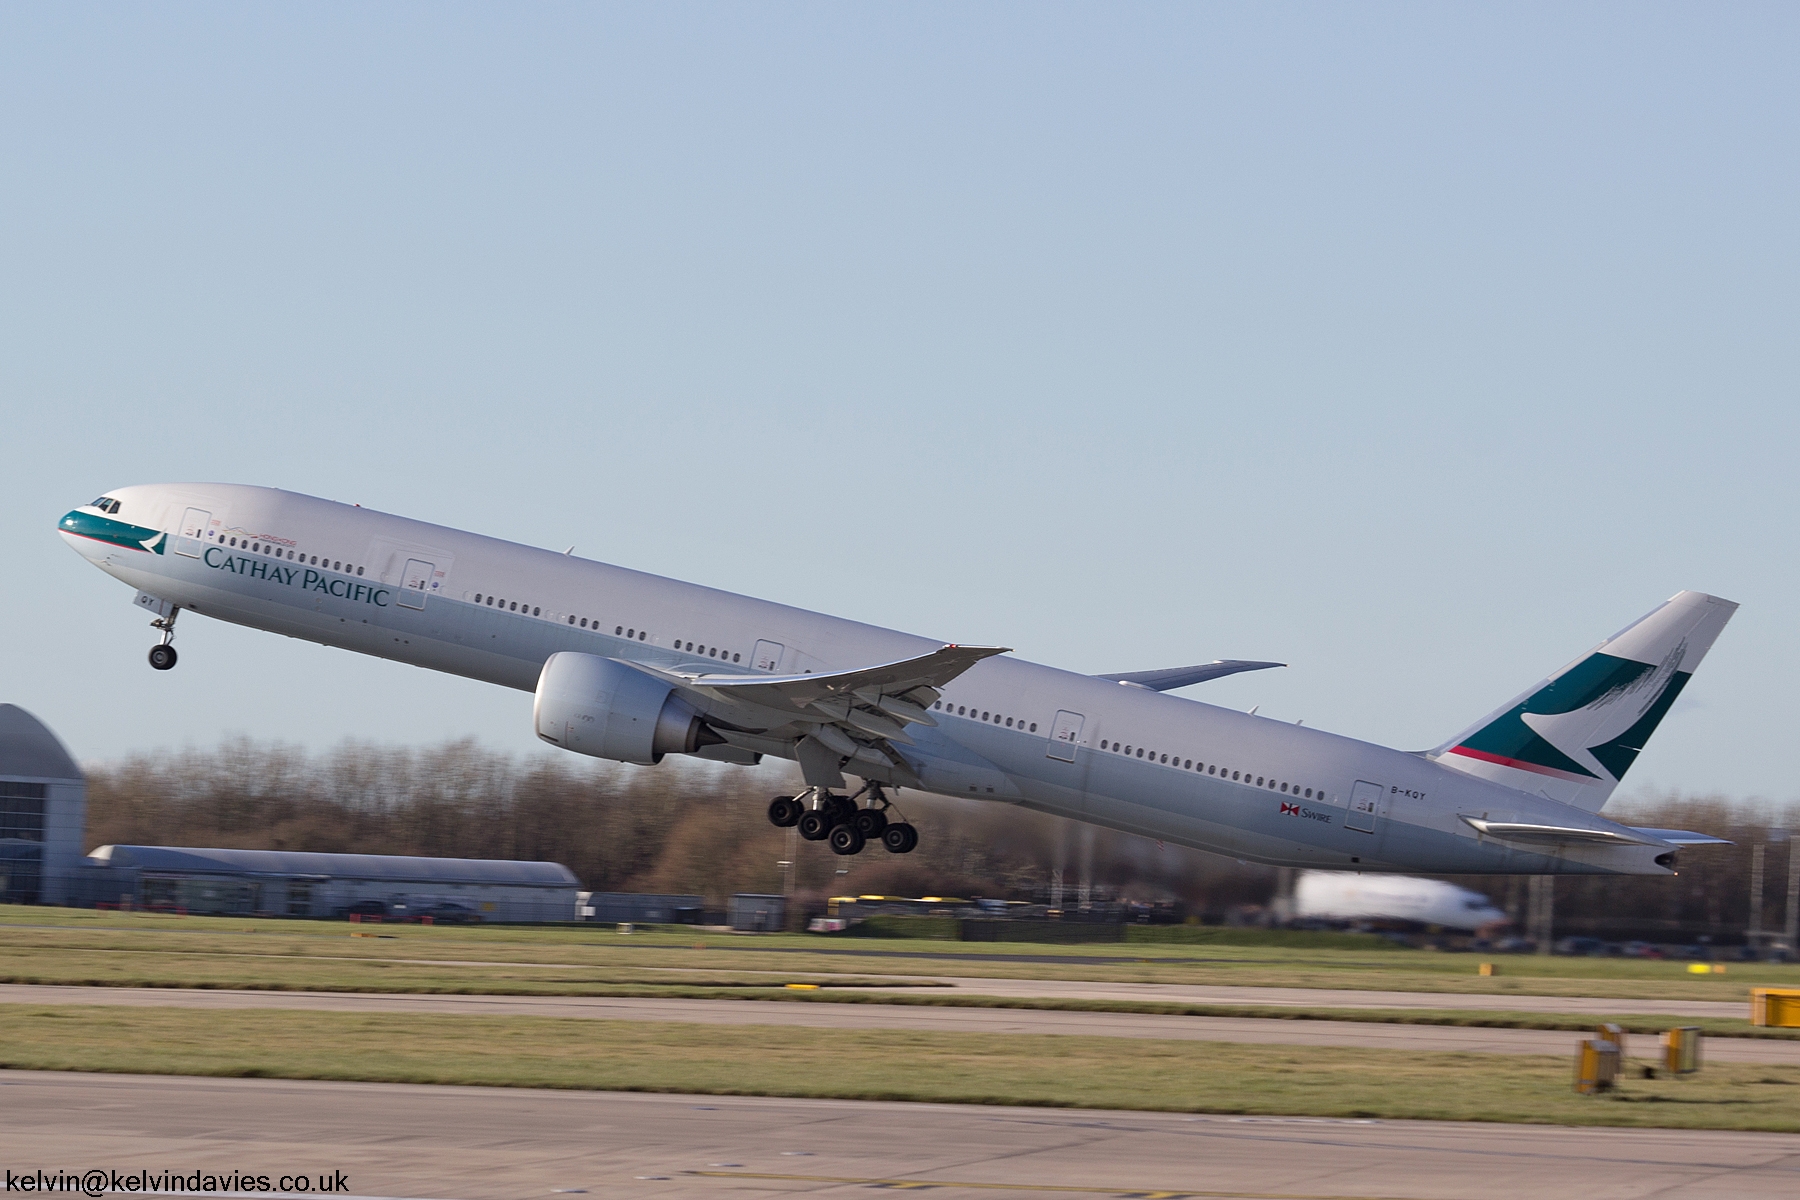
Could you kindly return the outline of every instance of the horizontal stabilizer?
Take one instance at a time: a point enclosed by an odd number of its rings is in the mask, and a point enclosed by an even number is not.
[[[1646,836],[1650,831],[1629,830],[1624,832],[1599,828],[1495,821],[1463,815],[1461,819],[1481,833],[1507,841],[1534,843],[1560,843],[1577,842],[1623,844],[1652,844],[1663,839]]]
[[[1698,845],[1730,845],[1735,844],[1728,840],[1697,832],[1669,829],[1632,827],[1632,832],[1664,842],[1679,846]]]
[[[1206,664],[1148,671],[1101,675],[1096,677],[1103,679],[1160,692],[1179,688],[1242,672],[1253,671],[1286,666],[1284,663],[1243,660],[1217,660]]]

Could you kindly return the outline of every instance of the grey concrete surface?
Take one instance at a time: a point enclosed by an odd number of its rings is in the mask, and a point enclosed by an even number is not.
[[[948,1200],[1063,1195],[1474,1200],[1544,1196],[1703,1200],[1800,1194],[1800,1135],[1141,1114],[1090,1111],[251,1080],[91,1075],[0,1071],[0,1154],[8,1171],[118,1169],[245,1171],[268,1174],[345,1172],[351,1195],[474,1200],[578,1194],[627,1198],[836,1197],[921,1188]]]
[[[926,975],[891,975],[900,989],[913,992],[941,989],[984,996],[1198,1004],[1507,1011],[1608,1016],[1624,1015],[1747,1018],[1748,1000],[1638,999],[1552,996],[1501,991],[1481,994],[1223,985],[1171,984]],[[394,958],[380,961],[433,966],[516,966],[521,964],[497,961]],[[870,975],[807,971],[807,978],[869,980]],[[531,968],[590,970],[581,964],[532,962]],[[731,969],[726,973],[738,976],[793,975],[788,972]],[[694,968],[636,967],[641,971],[691,975]],[[894,990],[871,984],[865,990]],[[1719,980],[1721,991],[1731,985]]]
[[[1622,1015],[1748,1018],[1747,1000],[1661,1000],[1547,996],[1523,994],[1477,994],[1276,987],[1261,987],[953,977],[930,978],[956,992],[992,996],[1199,1004],[1503,1011],[1610,1016]]]
[[[653,997],[541,997],[108,988],[37,985],[0,985],[0,1003],[66,1004],[441,1014],[522,1015],[737,1025],[803,1026],[818,1029],[900,1029],[928,1031],[1073,1035],[1299,1045],[1342,1046],[1418,1051],[1572,1055],[1580,1034],[1569,1032],[1372,1023],[1067,1011],[779,1001],[700,1000]],[[1708,1038],[1703,1051],[1709,1061],[1800,1065],[1800,1041]],[[1628,1040],[1629,1055],[1650,1058],[1658,1054],[1654,1037],[1640,1036]]]

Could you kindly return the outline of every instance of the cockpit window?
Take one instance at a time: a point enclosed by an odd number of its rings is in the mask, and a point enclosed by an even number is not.
[[[93,501],[90,506],[96,508],[105,513],[114,514],[120,510],[121,504],[118,500],[103,496]]]

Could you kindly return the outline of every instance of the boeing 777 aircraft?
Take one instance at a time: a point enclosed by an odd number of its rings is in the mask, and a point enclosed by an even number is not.
[[[1687,590],[1432,751],[1407,753],[1163,693],[1212,678],[1281,664],[1236,661],[1095,678],[1015,659],[1004,648],[955,645],[286,491],[243,485],[175,484],[120,488],[66,514],[58,530],[92,564],[132,587],[163,637],[149,657],[159,671],[175,666],[174,627],[180,610],[535,693],[536,736],[571,752],[648,766],[673,753],[751,766],[767,754],[798,761],[806,789],[771,801],[769,820],[849,856],[875,841],[894,854],[913,850],[919,835],[894,804],[898,788],[1008,803],[1263,863],[1340,870],[1452,873],[1672,874],[1679,846],[1717,840],[1700,834],[1622,825],[1598,814],[1737,606]]]

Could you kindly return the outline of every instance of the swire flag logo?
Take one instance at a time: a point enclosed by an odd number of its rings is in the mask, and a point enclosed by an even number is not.
[[[1300,806],[1294,803],[1283,802],[1280,806],[1280,811],[1281,815],[1300,815],[1301,811]]]

